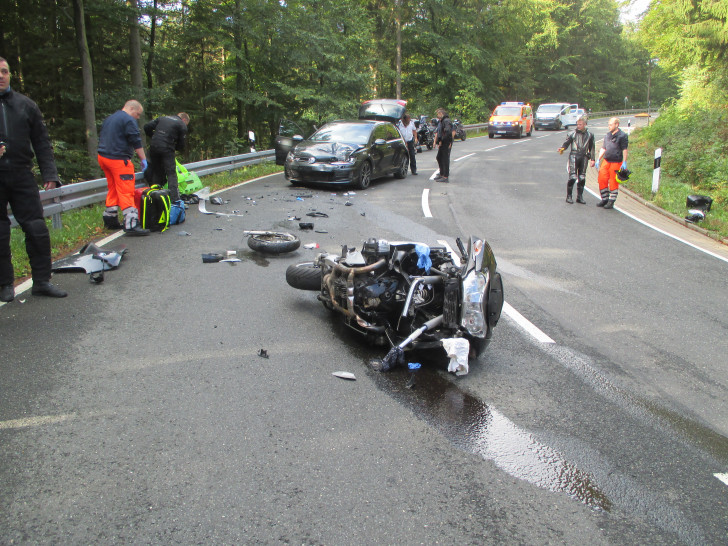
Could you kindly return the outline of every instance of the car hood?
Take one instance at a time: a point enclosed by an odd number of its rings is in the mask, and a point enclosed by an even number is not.
[[[295,146],[295,154],[301,156],[313,157],[319,159],[331,158],[344,159],[357,149],[362,148],[359,144],[349,143],[339,141],[331,142],[304,141]]]

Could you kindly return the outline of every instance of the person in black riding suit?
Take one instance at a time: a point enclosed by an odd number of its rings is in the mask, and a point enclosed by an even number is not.
[[[32,294],[54,297],[65,297],[68,293],[50,283],[52,268],[50,234],[44,219],[44,213],[36,180],[32,172],[32,160],[35,152],[45,189],[50,190],[60,185],[52,147],[44,120],[37,104],[27,97],[11,89],[10,84],[11,75],[8,62],[0,56],[0,301],[8,303],[14,299],[14,274],[10,244],[11,231],[7,208],[9,203],[15,219],[23,230],[33,279]]]
[[[186,145],[187,129],[190,119],[188,114],[182,112],[174,116],[162,116],[144,125],[145,134],[152,139],[149,150],[153,184],[165,186],[165,177],[170,193],[170,197],[172,202],[180,199],[175,158],[175,151],[183,151]]]
[[[573,203],[572,193],[574,184],[577,183],[577,203],[584,204],[583,193],[585,184],[587,163],[594,167],[595,161],[595,144],[593,134],[587,130],[585,118],[581,117],[576,121],[576,130],[568,134],[567,139],[558,150],[561,155],[565,149],[571,147],[568,162],[568,175],[566,203]]]

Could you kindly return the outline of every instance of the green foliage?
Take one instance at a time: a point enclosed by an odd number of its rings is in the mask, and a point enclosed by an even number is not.
[[[184,161],[216,157],[240,147],[250,129],[256,132],[259,149],[271,147],[281,118],[292,118],[307,128],[333,119],[353,117],[362,99],[396,96],[397,21],[401,22],[401,90],[413,114],[431,114],[442,105],[466,123],[484,121],[495,104],[503,100],[544,101],[575,101],[594,110],[620,108],[626,95],[633,106],[646,104],[650,40],[635,39],[643,31],[621,28],[617,0],[295,0],[183,0],[177,1],[139,0],[135,11],[126,0],[85,0],[86,35],[93,67],[95,109],[98,124],[132,97],[145,105],[145,119],[186,110],[191,116],[189,144]],[[97,176],[98,168],[85,159],[84,103],[71,0],[23,0],[4,10],[0,45],[14,72],[13,86],[37,101],[46,117],[64,180]],[[705,2],[689,11],[696,44],[720,46],[713,29],[722,16],[716,2]],[[141,35],[145,88],[135,90],[131,84],[130,26],[136,19]],[[652,69],[652,102],[656,105],[677,92],[664,64]],[[702,57],[716,64],[723,54],[720,50]]]
[[[716,232],[723,237],[728,237],[728,108],[683,107],[674,104],[665,108],[652,125],[634,133],[630,143],[630,167],[635,174],[630,179],[626,186],[661,207],[681,217],[686,214],[686,197],[691,194],[709,195],[714,200],[712,208],[702,226]],[[661,178],[659,191],[654,197],[651,193],[653,152],[657,147],[662,147]],[[712,136],[706,139],[706,131]]]

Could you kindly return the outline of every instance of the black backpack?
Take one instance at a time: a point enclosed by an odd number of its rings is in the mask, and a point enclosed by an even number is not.
[[[171,202],[170,193],[169,189],[163,189],[157,185],[153,185],[142,193],[140,213],[140,221],[142,228],[160,232],[165,231],[169,226]]]

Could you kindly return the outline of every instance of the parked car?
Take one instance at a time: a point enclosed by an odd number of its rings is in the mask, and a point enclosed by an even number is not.
[[[571,108],[568,114],[562,115],[562,124],[565,129],[576,126],[576,122],[581,116],[588,120],[588,116],[585,109],[581,108]]]
[[[367,188],[372,180],[392,174],[397,178],[404,178],[408,175],[409,159],[407,147],[394,123],[400,120],[406,109],[406,101],[391,99],[376,99],[363,102],[359,109],[359,120],[341,120],[328,123],[306,139],[295,124],[287,120],[281,122],[276,140],[276,163],[285,165],[284,176],[293,183],[317,183],[352,184],[361,189]]]
[[[546,103],[540,105],[537,110],[535,115],[534,126],[535,130],[544,129],[551,129],[560,130],[564,124],[563,119],[567,115],[574,109],[578,108],[578,104],[560,103]]]

